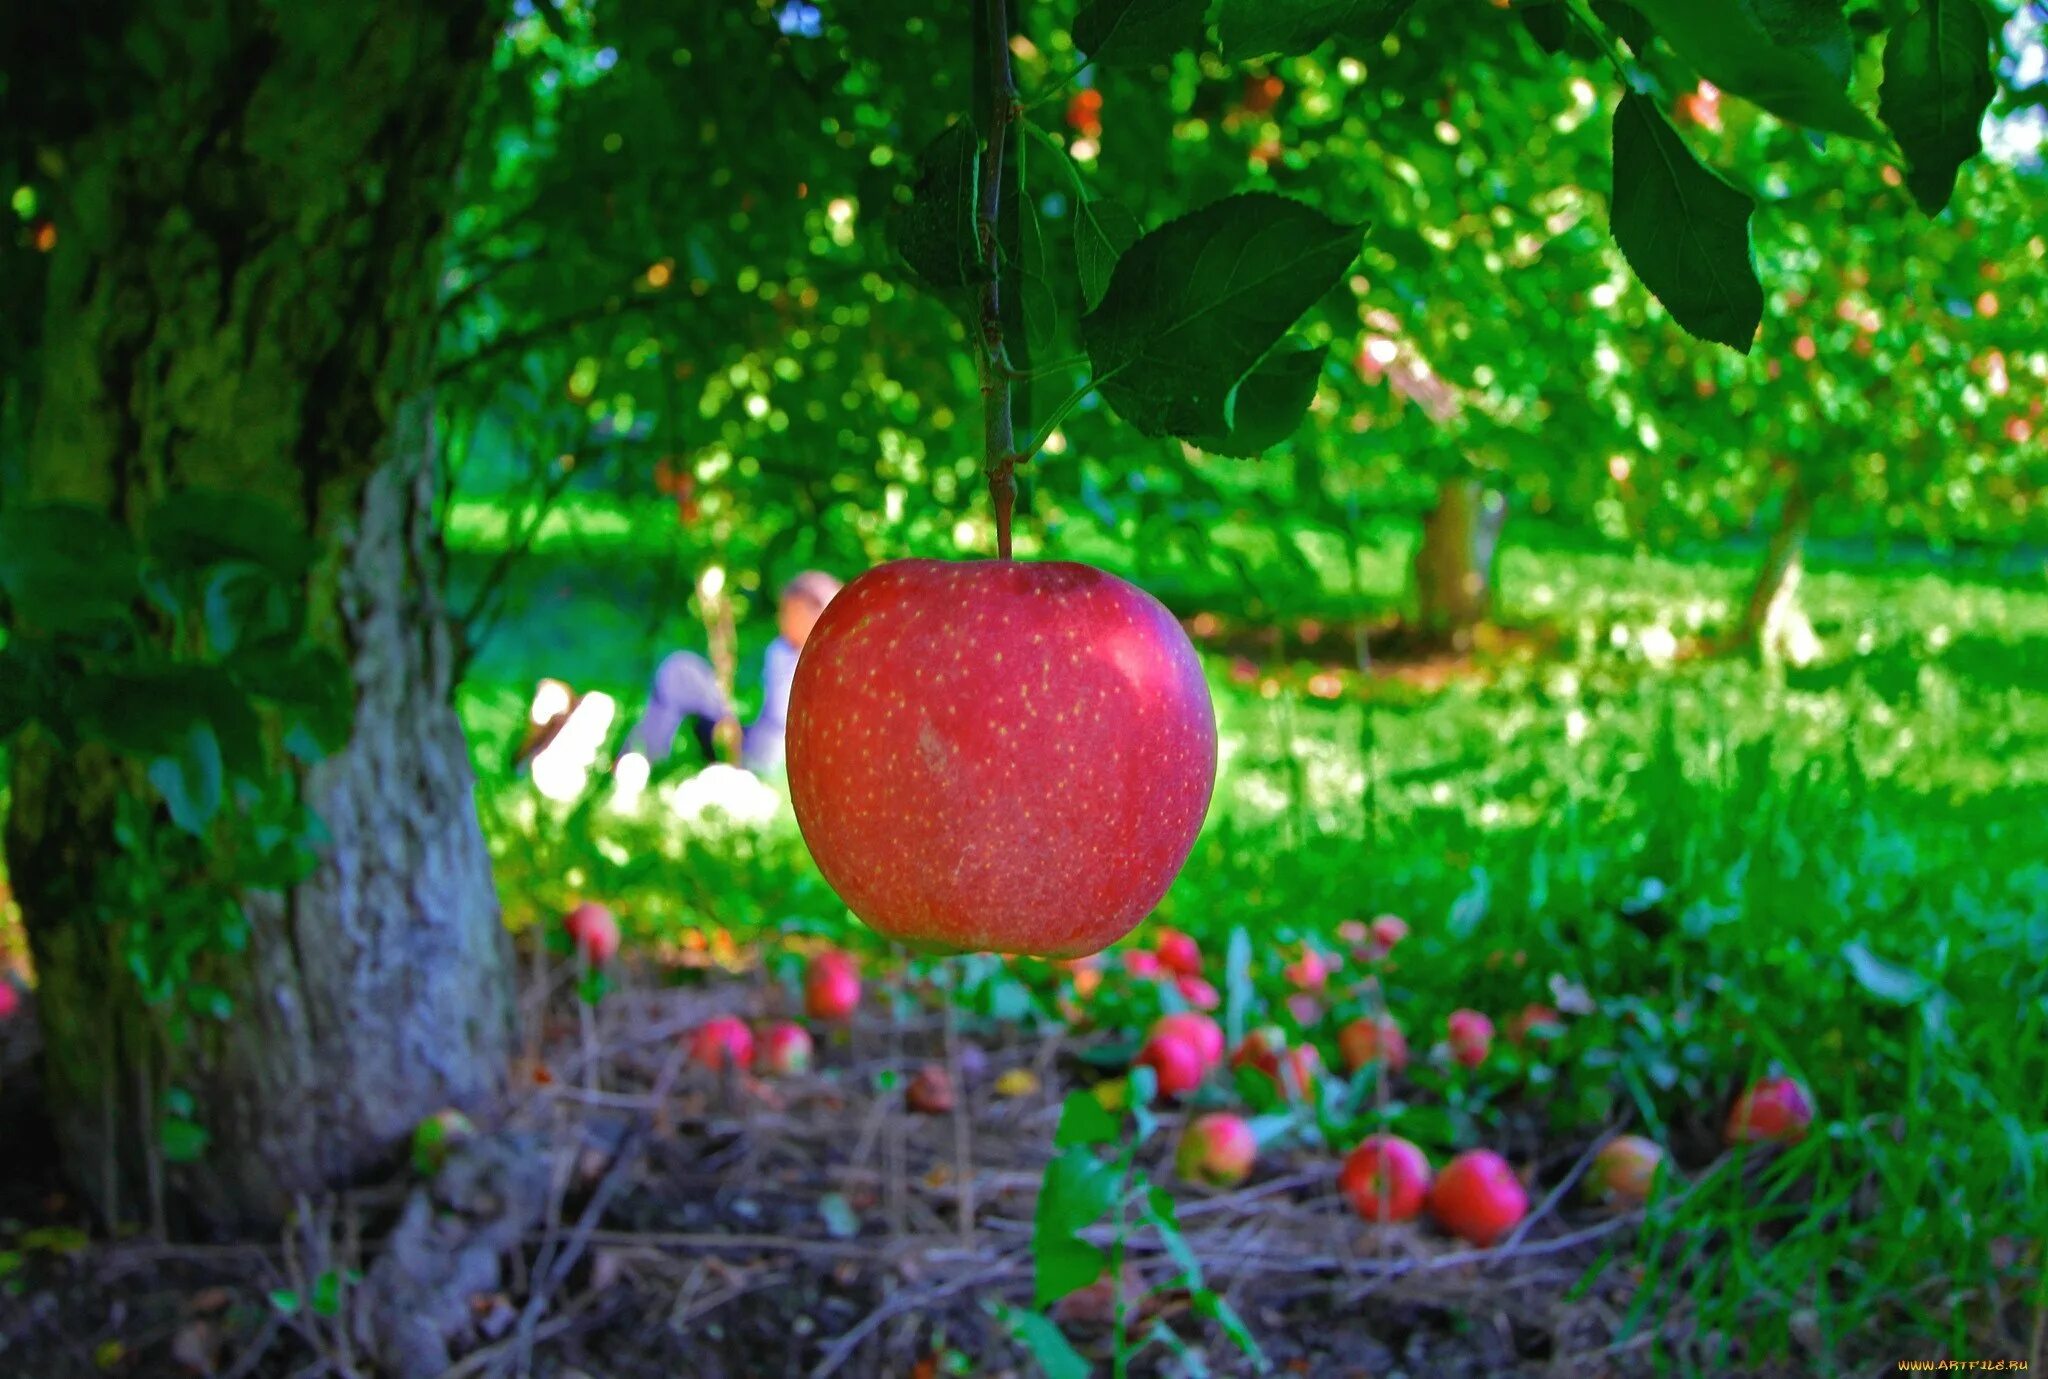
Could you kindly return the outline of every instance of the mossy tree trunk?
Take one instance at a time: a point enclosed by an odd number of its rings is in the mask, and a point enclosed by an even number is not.
[[[313,637],[344,653],[357,702],[350,745],[304,773],[300,788],[330,834],[315,874],[288,894],[247,894],[248,946],[225,969],[233,1016],[170,1055],[113,958],[105,920],[92,913],[95,881],[116,857],[112,802],[136,782],[111,756],[28,740],[15,755],[6,854],[36,960],[46,1032],[46,1085],[60,1138],[79,1179],[109,1219],[138,1219],[153,1155],[150,1098],[172,1056],[211,1142],[202,1161],[173,1171],[172,1198],[215,1226],[277,1220],[298,1194],[349,1180],[391,1158],[417,1119],[442,1105],[477,1105],[501,1086],[511,1042],[511,969],[476,814],[468,751],[452,706],[454,652],[441,609],[429,376],[437,256],[467,118],[490,50],[490,9],[480,0],[367,0],[349,5],[211,2],[122,6],[123,32],[88,35],[101,62],[92,108],[69,99],[41,133],[62,176],[23,480],[27,498],[83,500],[136,526],[151,503],[184,488],[227,488],[267,498],[315,543],[321,559],[300,587]],[[108,75],[106,52],[135,67]]]
[[[1426,518],[1413,566],[1419,625],[1425,631],[1448,638],[1456,647],[1469,645],[1473,631],[1492,616],[1494,559],[1506,514],[1505,500],[1471,476],[1442,479],[1436,504]]]

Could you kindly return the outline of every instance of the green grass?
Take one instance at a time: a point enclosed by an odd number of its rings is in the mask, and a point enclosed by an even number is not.
[[[1217,954],[1242,926],[1261,955],[1386,909],[1415,925],[1388,999],[1420,1044],[1461,1004],[1504,1015],[1568,982],[1593,1000],[1557,1049],[1534,1101],[1566,1143],[1622,1120],[1664,1137],[1700,1174],[1734,1088],[1776,1065],[1814,1088],[1823,1117],[1813,1138],[1771,1163],[1723,1163],[1652,1224],[1637,1319],[1798,1352],[1824,1372],[1916,1343],[1929,1353],[1982,1356],[1996,1340],[1996,1302],[2040,1294],[2040,1272],[2014,1273],[2013,1242],[2048,1240],[2048,588],[2037,574],[1999,583],[1981,570],[1816,559],[1804,600],[1829,652],[1817,666],[1783,672],[1736,660],[1655,661],[1640,630],[1711,631],[1738,606],[1749,572],[1737,559],[1672,559],[1584,547],[1525,524],[1503,552],[1504,616],[1561,630],[1554,657],[1502,662],[1435,692],[1350,675],[1336,701],[1297,694],[1304,671],[1276,665],[1271,691],[1214,668],[1225,761],[1213,818],[1161,913]],[[850,920],[811,870],[787,817],[763,833],[626,824],[596,806],[542,828],[523,789],[498,781],[485,800],[511,911],[545,915],[581,885],[611,894],[648,938],[695,926],[849,932]],[[669,527],[593,504],[560,516],[513,579],[509,634],[485,650],[463,701],[481,742],[509,735],[534,677],[559,673],[637,705],[645,672],[668,645],[698,642],[680,598],[704,553],[677,550]],[[1374,532],[1355,586],[1334,540],[1297,538],[1298,563],[1257,532],[1223,530],[1244,564],[1223,580],[1212,563],[1157,561],[1146,576],[1184,606],[1291,616],[1398,605],[1408,537],[1392,527]],[[1490,1095],[1452,1087],[1450,1116],[1417,1106],[1408,1129],[1440,1144],[1489,1135],[1499,1122]],[[491,521],[480,507],[460,514],[456,554],[472,570],[491,554]],[[1130,550],[1070,526],[1061,551],[1131,570]]]

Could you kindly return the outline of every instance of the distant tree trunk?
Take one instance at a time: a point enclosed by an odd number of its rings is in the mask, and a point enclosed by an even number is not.
[[[112,802],[135,781],[105,752],[26,742],[15,758],[6,854],[38,969],[50,1106],[71,1167],[109,1220],[137,1219],[154,1134],[149,1098],[173,1058],[212,1142],[201,1162],[172,1171],[171,1194],[204,1221],[227,1226],[278,1220],[297,1194],[341,1183],[391,1159],[417,1119],[443,1105],[479,1104],[501,1087],[512,1034],[510,962],[475,808],[469,755],[452,703],[454,653],[441,610],[429,377],[437,255],[466,118],[490,49],[490,14],[482,0],[363,0],[350,4],[186,3],[127,7],[125,31],[91,39],[150,66],[94,88],[94,118],[61,132],[65,220],[50,265],[36,412],[25,461],[27,497],[87,501],[134,525],[154,500],[185,487],[230,488],[271,499],[323,552],[303,588],[313,635],[345,654],[358,700],[351,744],[303,775],[303,792],[332,835],[316,873],[289,894],[246,894],[249,943],[226,977],[233,1018],[169,1051],[84,901],[115,855]]]
[[[1440,483],[1437,502],[1424,521],[1423,534],[1413,565],[1420,628],[1445,636],[1461,647],[1469,644],[1473,630],[1490,618],[1492,612],[1494,559],[1506,514],[1505,500],[1473,478],[1447,478]]]
[[[1802,570],[1803,550],[1813,514],[1813,499],[1805,483],[1796,474],[1788,488],[1777,525],[1767,544],[1764,561],[1753,584],[1739,633],[1740,646],[1762,652],[1783,637],[1779,634],[1798,618],[1797,591]]]

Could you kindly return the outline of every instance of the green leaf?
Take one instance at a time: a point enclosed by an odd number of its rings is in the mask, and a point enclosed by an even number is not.
[[[321,647],[302,644],[283,647],[273,645],[240,651],[226,662],[226,669],[247,693],[278,706],[285,720],[285,748],[302,761],[312,763],[343,748],[352,736],[354,715],[353,683],[348,668],[338,654]]]
[[[966,288],[986,281],[989,273],[977,232],[977,201],[979,170],[979,137],[972,122],[963,118],[942,131],[920,154],[910,204],[900,209],[891,224],[897,251],[915,275],[931,287],[942,291]]]
[[[244,492],[188,488],[170,496],[148,513],[144,521],[145,545],[154,558],[169,568],[194,572],[229,561],[254,563],[281,580],[295,580],[311,566],[317,553],[298,516],[275,503]]]
[[[1253,372],[1240,381],[1230,397],[1230,429],[1222,435],[1190,438],[1203,451],[1235,457],[1254,457],[1289,438],[1298,429],[1316,395],[1321,369],[1329,351],[1327,346],[1282,348],[1268,355]]]
[[[339,1315],[341,1307],[342,1279],[339,1272],[331,1270],[323,1272],[316,1280],[309,1300],[310,1310],[319,1316],[330,1319]]]
[[[1054,1141],[1055,1147],[1060,1149],[1116,1143],[1121,1135],[1121,1124],[1115,1115],[1105,1108],[1095,1096],[1086,1091],[1073,1091],[1065,1098]]]
[[[16,624],[56,631],[81,631],[123,621],[140,591],[139,560],[129,533],[104,512],[82,504],[54,502],[12,506],[0,511],[0,589],[13,605]]]
[[[1056,1323],[1044,1314],[1019,1308],[991,1299],[987,1304],[991,1314],[1033,1358],[1048,1379],[1089,1379],[1091,1371],[1088,1361],[1074,1349]]]
[[[294,1291],[286,1289],[272,1290],[266,1297],[276,1311],[285,1315],[296,1314],[301,1304],[300,1296]]]
[[[1106,295],[1081,324],[1100,392],[1120,416],[1146,435],[1217,436],[1230,432],[1232,392],[1307,310],[1338,282],[1357,256],[1362,227],[1340,224],[1315,209],[1275,194],[1246,192],[1168,222],[1144,236],[1119,258]]]
[[[1037,1306],[1046,1306],[1100,1280],[1106,1271],[1107,1257],[1098,1247],[1076,1237],[1053,1235],[1034,1239],[1034,1299]]]
[[[202,1158],[210,1140],[210,1135],[204,1128],[188,1120],[177,1118],[168,1118],[161,1123],[159,1134],[159,1147],[165,1161],[174,1164],[184,1164],[196,1162]]]
[[[1639,279],[1684,329],[1696,336],[1748,353],[1761,318],[1763,297],[1751,257],[1748,222],[1755,202],[1699,163],[1681,137],[1649,99],[1633,92],[1623,97],[1614,117],[1612,228],[1615,239]]]
[[[1019,313],[1024,323],[1024,342],[1030,359],[1049,357],[1057,348],[1059,305],[1038,208],[1035,201],[1027,196],[1021,199],[1018,220],[1018,260],[1010,289],[1018,294]]]
[[[1910,1004],[1920,999],[1927,991],[1930,983],[1921,975],[1880,958],[1860,941],[1851,941],[1842,947],[1841,954],[1857,984],[1867,993],[1880,1001],[1900,1005]]]
[[[1960,165],[1981,150],[1981,123],[1997,87],[1990,67],[1991,30],[1979,0],[1923,0],[1911,16],[1891,31],[1885,47],[1879,113],[1911,161],[1906,182],[1921,209],[1930,216],[1939,213],[1950,200]]]
[[[38,716],[42,710],[45,697],[40,667],[17,647],[0,646],[0,744]]]
[[[1118,1175],[1112,1165],[1103,1162],[1084,1147],[1075,1147],[1050,1160],[1043,1176],[1034,1221],[1036,1233],[1072,1235],[1096,1223],[1116,1201]]]
[[[1197,1314],[1212,1318],[1222,1327],[1226,1335],[1237,1349],[1250,1360],[1261,1373],[1269,1372],[1270,1365],[1250,1328],[1225,1298],[1209,1290],[1199,1290],[1190,1299]]]
[[[1225,1032],[1229,1047],[1236,1048],[1243,1038],[1255,996],[1250,973],[1251,957],[1251,942],[1246,926],[1238,925],[1231,930],[1226,949],[1225,978]]]
[[[1091,197],[1079,202],[1074,232],[1076,263],[1085,306],[1091,310],[1098,306],[1108,290],[1118,259],[1140,236],[1142,229],[1135,215],[1119,203],[1106,197]]]
[[[1863,139],[1879,138],[1878,126],[1847,95],[1846,88],[1854,58],[1853,39],[1838,0],[1733,0],[1705,5],[1696,0],[1636,0],[1636,4],[1667,43],[1709,80],[1795,124]]]
[[[1631,5],[1617,0],[1595,0],[1593,12],[1637,54],[1645,52],[1651,38],[1651,29],[1644,15]]]
[[[162,797],[176,825],[190,834],[202,834],[218,813],[223,802],[224,774],[220,745],[210,724],[196,721],[187,728],[181,750],[153,759],[147,768],[147,778]]]
[[[1291,56],[1308,53],[1332,37],[1341,37],[1354,46],[1375,45],[1384,40],[1412,5],[1413,0],[1224,0],[1217,13],[1218,36],[1223,60],[1233,63],[1273,55]]]
[[[1073,45],[1093,61],[1105,67],[1146,67],[1169,60],[1175,53],[1200,49],[1204,38],[1204,18],[1209,0],[1089,0],[1077,14],[1072,30]]]
[[[272,574],[251,562],[235,561],[218,566],[207,580],[201,604],[210,647],[218,655],[227,656],[241,646],[290,637],[296,630],[293,602],[287,590]]]

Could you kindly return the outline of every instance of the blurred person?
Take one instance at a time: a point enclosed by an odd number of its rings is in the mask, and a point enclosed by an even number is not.
[[[782,768],[789,694],[800,652],[826,605],[842,587],[840,581],[823,571],[809,570],[795,576],[781,590],[778,609],[778,636],[765,651],[762,670],[763,699],[760,713],[741,732],[736,715],[709,660],[697,653],[677,650],[662,660],[654,676],[647,709],[629,736],[627,750],[642,754],[650,763],[665,760],[674,750],[677,737],[687,727],[706,760],[718,760],[720,739],[739,732],[741,765],[760,775]]]

